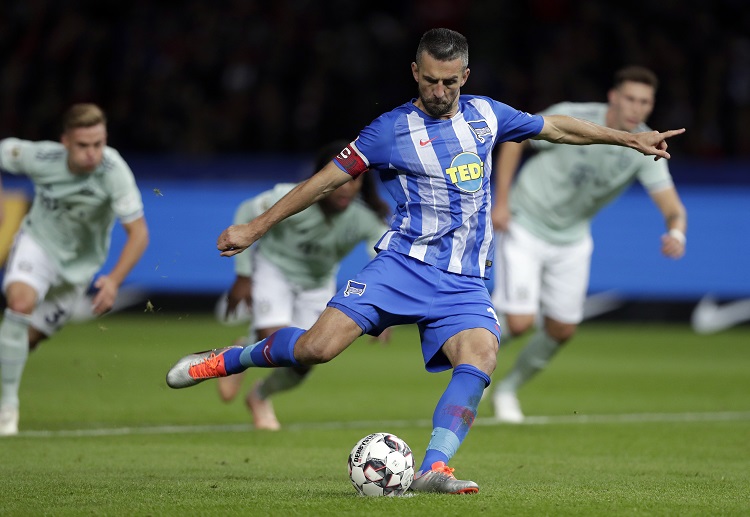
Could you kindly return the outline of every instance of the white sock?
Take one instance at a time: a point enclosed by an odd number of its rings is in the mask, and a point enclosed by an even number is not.
[[[2,391],[0,397],[0,406],[19,407],[19,390],[22,375],[29,353],[28,329],[31,322],[31,317],[5,308],[3,321],[0,325],[0,378],[2,382]]]
[[[542,330],[537,330],[519,354],[513,367],[510,371],[500,382],[497,387],[497,391],[504,392],[517,392],[519,388],[545,367],[560,348],[560,344]]]
[[[274,369],[270,375],[264,379],[263,383],[259,387],[258,392],[261,398],[265,400],[276,393],[292,389],[302,383],[309,373],[312,368],[299,368],[286,367]]]

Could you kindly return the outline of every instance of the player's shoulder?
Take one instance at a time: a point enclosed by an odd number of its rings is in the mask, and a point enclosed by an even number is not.
[[[392,123],[402,117],[407,116],[413,113],[418,113],[419,110],[414,103],[414,99],[397,106],[389,111],[383,113],[374,119],[371,124],[387,124]]]
[[[348,216],[367,217],[367,218],[372,217],[379,217],[375,213],[362,199],[356,198],[349,205],[343,213]]]
[[[259,203],[264,211],[265,210],[275,203],[279,199],[280,199],[294,188],[298,183],[276,183],[271,187],[258,193],[253,196],[246,199],[239,204],[239,209],[250,209]]]
[[[101,172],[109,172],[114,171],[119,172],[123,172],[128,174],[132,174],[132,171],[126,161],[116,149],[106,145],[103,152],[102,162],[98,169]]]
[[[570,116],[587,120],[594,120],[603,118],[607,110],[607,104],[596,102],[575,102],[565,101],[554,104],[543,110],[542,114],[547,115],[557,114]]]
[[[498,100],[488,96],[472,94],[461,94],[459,98],[459,103],[461,111],[463,111],[468,108],[479,108],[482,106],[489,106],[496,110],[498,107],[505,108],[511,108],[510,106]]]
[[[262,211],[264,211],[271,207],[274,203],[291,191],[299,183],[292,183],[286,182],[284,183],[277,183],[272,187],[259,193],[255,196],[244,201],[241,205],[247,208],[251,208],[254,210],[256,205],[259,205]]]
[[[339,218],[347,226],[361,230],[365,230],[370,227],[376,228],[385,227],[385,223],[377,213],[362,200],[358,198],[353,200],[342,214],[343,217]]]
[[[474,103],[478,101],[482,101],[490,103],[494,103],[503,104],[503,103],[499,101],[488,96],[483,95],[471,94],[461,94],[459,98],[459,102],[467,104]]]
[[[272,192],[278,195],[284,195],[289,192],[296,187],[298,183],[285,182],[283,183],[278,183],[273,186],[268,192]]]
[[[66,159],[67,152],[62,143],[49,140],[35,141],[21,140],[17,140],[18,145],[23,147],[23,153],[28,153],[28,155],[34,162],[41,163],[53,163]]]

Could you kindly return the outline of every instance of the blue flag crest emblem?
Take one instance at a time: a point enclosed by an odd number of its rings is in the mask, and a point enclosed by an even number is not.
[[[344,297],[354,294],[361,296],[364,292],[366,288],[366,284],[358,282],[352,280],[348,280],[346,288],[344,292]]]

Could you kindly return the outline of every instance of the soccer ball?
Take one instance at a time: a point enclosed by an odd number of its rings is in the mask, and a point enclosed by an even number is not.
[[[350,479],[354,487],[361,495],[372,496],[398,496],[404,494],[411,484],[414,478],[414,461],[411,449],[403,440],[390,433],[373,433],[359,440],[351,451],[348,461],[348,467]]]

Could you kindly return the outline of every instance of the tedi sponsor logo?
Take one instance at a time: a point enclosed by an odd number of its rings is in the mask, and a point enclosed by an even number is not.
[[[484,176],[484,169],[483,162],[477,154],[470,152],[463,152],[452,159],[451,166],[444,170],[451,183],[463,191],[472,193],[478,191],[481,187]]]

